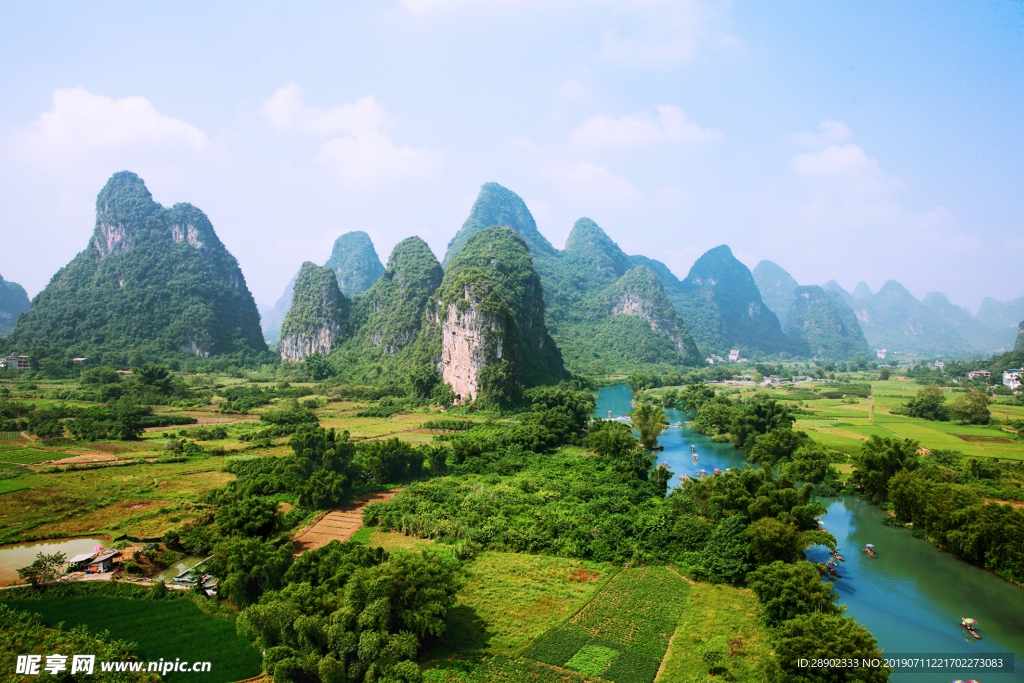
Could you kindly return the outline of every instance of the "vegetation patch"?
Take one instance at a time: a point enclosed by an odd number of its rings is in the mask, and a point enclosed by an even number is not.
[[[654,680],[685,605],[691,587],[679,575],[664,567],[647,567],[624,570],[614,577],[607,587],[563,627],[555,630],[527,651],[524,655],[552,665],[567,667],[589,676],[597,676],[619,683],[649,683]]]

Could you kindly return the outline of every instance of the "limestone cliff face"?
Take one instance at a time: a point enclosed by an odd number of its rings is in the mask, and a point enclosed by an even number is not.
[[[453,257],[428,311],[427,335],[439,330],[440,344],[439,370],[444,381],[450,383],[462,402],[480,401],[486,404],[501,404],[516,400],[524,387],[559,381],[566,375],[561,354],[549,335],[544,322],[544,303],[541,283],[524,238],[511,228],[494,226],[477,232],[468,238],[462,251]]]
[[[297,362],[312,354],[327,355],[335,341],[344,335],[348,319],[349,303],[339,289],[332,269],[307,262],[302,267],[295,282],[292,304],[283,324],[279,348],[282,359]]]
[[[699,361],[699,354],[696,345],[682,320],[676,312],[666,294],[663,286],[655,272],[646,266],[638,266],[631,269],[611,287],[606,291],[605,300],[611,315],[626,315],[636,317],[646,322],[652,330],[668,337],[684,357],[693,362]]]
[[[442,328],[442,357],[440,367],[443,381],[450,383],[460,401],[473,402],[479,394],[481,368],[502,360],[504,353],[505,329],[501,321],[485,314],[481,309],[481,301],[486,299],[488,285],[479,283],[467,283],[464,289],[462,298],[448,304],[436,321]]]

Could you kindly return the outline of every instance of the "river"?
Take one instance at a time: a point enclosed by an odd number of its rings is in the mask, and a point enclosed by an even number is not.
[[[843,577],[833,582],[849,615],[869,629],[887,654],[974,656],[995,653],[1015,653],[1014,673],[976,673],[964,671],[953,674],[894,672],[891,680],[897,683],[927,683],[952,680],[957,677],[989,683],[1024,681],[1024,589],[961,560],[922,539],[914,538],[909,531],[883,526],[885,515],[879,508],[857,497],[822,498],[820,502],[828,510],[820,521],[835,536],[845,562],[837,569]],[[673,410],[664,411],[670,423],[683,422],[683,426],[668,428],[658,440],[666,449],[655,454],[658,462],[666,462],[674,475],[673,486],[678,486],[680,474],[695,475],[702,469],[711,475],[715,469],[743,467],[744,455],[730,444],[713,444],[710,437],[696,433],[685,424],[686,414]],[[601,389],[595,413],[598,417],[623,416],[632,409],[630,388],[620,386]],[[965,639],[960,620],[966,616],[977,620],[983,640]],[[806,553],[812,561],[828,558],[825,548],[816,547]],[[873,543],[878,559],[871,560],[862,550],[867,543]],[[697,449],[698,463],[692,462],[691,445]]]

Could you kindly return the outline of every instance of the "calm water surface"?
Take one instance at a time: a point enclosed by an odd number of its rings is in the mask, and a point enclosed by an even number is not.
[[[820,499],[827,512],[820,521],[837,539],[840,553],[846,561],[837,568],[842,577],[834,582],[847,613],[871,631],[887,654],[979,655],[999,652],[1015,654],[1015,674],[1001,674],[960,672],[956,674],[894,673],[891,680],[901,683],[931,683],[959,678],[989,683],[1024,680],[1024,589],[963,561],[904,530],[883,526],[885,514],[876,506],[856,497]],[[666,409],[666,416],[672,423],[684,421],[683,427],[671,427],[658,439],[665,451],[656,453],[658,462],[667,462],[677,486],[679,474],[695,475],[697,471],[743,467],[743,455],[729,444],[712,444],[710,437],[693,432],[685,424],[685,413]],[[601,389],[595,413],[597,417],[624,416],[632,409],[630,388],[624,386]],[[959,621],[966,616],[977,620],[983,641],[966,640]],[[825,548],[813,548],[806,553],[812,561],[828,559]],[[872,560],[862,550],[868,542],[875,546],[877,559]],[[694,466],[689,446],[695,445],[699,462]]]
[[[37,553],[53,554],[62,551],[69,559],[77,555],[91,552],[95,546],[106,546],[110,543],[108,538],[80,538],[63,541],[51,541],[9,546],[0,548],[0,585],[10,584],[18,580],[17,570],[29,565],[35,560]]]

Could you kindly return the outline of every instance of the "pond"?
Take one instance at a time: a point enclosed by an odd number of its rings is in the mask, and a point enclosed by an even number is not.
[[[947,674],[893,673],[891,680],[897,683],[977,679],[986,683],[1024,680],[1024,589],[939,549],[923,539],[914,538],[909,531],[884,526],[885,512],[861,498],[848,497],[820,499],[827,511],[820,521],[836,537],[843,559],[835,585],[848,614],[870,630],[888,654],[980,655],[994,653],[1015,653],[1015,673],[973,674],[969,671]],[[659,462],[668,462],[676,486],[680,474],[696,475],[697,471],[743,467],[744,455],[730,444],[714,444],[707,435],[698,434],[686,426],[684,413],[666,409],[666,415],[673,424],[682,420],[683,427],[669,427],[658,440],[666,449],[655,454]],[[601,389],[595,412],[597,417],[624,416],[632,409],[630,388],[623,386]],[[983,640],[965,639],[960,620],[966,616],[977,620]],[[814,562],[828,558],[824,548],[812,548],[806,554]],[[877,559],[870,559],[862,550],[868,542],[874,545]],[[698,454],[698,465],[692,462],[691,445]]]
[[[63,540],[34,542],[20,545],[7,546],[0,548],[0,585],[7,585],[18,581],[17,570],[31,564],[39,553],[51,554],[61,552],[65,554],[69,560],[76,555],[90,552],[97,546],[107,546],[111,541],[107,538],[82,538]]]
[[[167,582],[172,582],[175,577],[206,559],[206,556],[186,556],[166,569],[157,574],[154,578]]]

